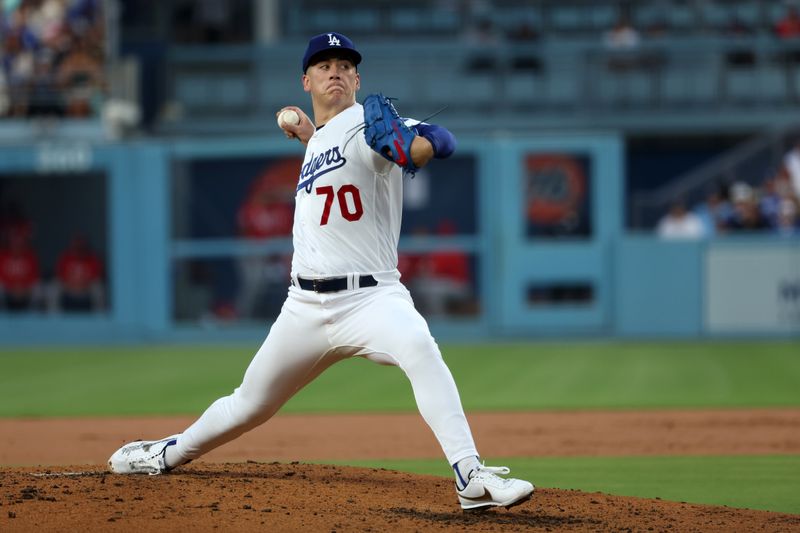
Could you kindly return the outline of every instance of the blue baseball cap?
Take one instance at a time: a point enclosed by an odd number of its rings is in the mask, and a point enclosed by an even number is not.
[[[352,41],[344,35],[336,32],[330,32],[317,35],[311,38],[303,58],[303,73],[305,73],[309,65],[313,63],[315,56],[324,52],[335,50],[344,52],[343,57],[347,57],[352,60],[354,65],[358,65],[362,59],[361,54],[356,50]]]

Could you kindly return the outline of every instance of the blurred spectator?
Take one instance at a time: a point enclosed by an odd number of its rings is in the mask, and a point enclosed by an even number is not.
[[[611,71],[619,73],[632,70],[656,67],[660,65],[662,59],[651,52],[645,52],[640,49],[641,40],[639,31],[633,27],[627,14],[623,10],[616,23],[604,36],[604,43],[608,56],[608,66]]]
[[[33,51],[34,42],[26,46],[25,32],[12,26],[4,38],[3,43],[4,53],[2,57],[2,65],[8,89],[9,103],[7,110],[8,115],[18,117],[24,116],[27,112],[28,106],[27,88],[33,76],[35,59]]]
[[[539,36],[537,30],[527,21],[511,29],[507,34],[507,40],[521,47],[526,45],[523,50],[515,53],[511,60],[511,67],[514,71],[535,73],[542,70],[542,63],[532,44],[537,42]]]
[[[769,224],[765,216],[761,213],[758,199],[756,193],[749,184],[742,182],[736,182],[731,187],[730,195],[734,208],[733,216],[727,224],[726,229],[737,231],[761,231],[769,229]]]
[[[100,0],[23,0],[15,2],[6,2],[6,17],[0,20],[0,34],[2,38],[2,68],[7,102],[0,106],[0,116],[22,117],[31,116],[59,116],[66,113],[74,117],[86,117],[92,110],[86,105],[90,99],[86,94],[91,87],[93,97],[103,85],[103,55],[105,34]]]
[[[765,181],[760,201],[760,209],[762,214],[773,228],[779,233],[785,235],[793,234],[798,198],[794,192],[787,167],[783,165],[779,169],[775,176]]]
[[[539,33],[530,22],[525,21],[511,28],[507,33],[507,39],[512,42],[519,43],[528,43],[537,41],[539,38]]]
[[[66,19],[70,28],[76,35],[83,36],[89,35],[94,39],[98,39],[104,33],[103,28],[102,0],[73,0],[67,11]]]
[[[784,165],[779,168],[779,169],[772,181],[775,194],[783,198],[789,198],[795,201],[800,201],[800,195],[795,189],[788,168]]]
[[[741,46],[725,51],[725,60],[727,65],[734,68],[750,68],[755,65],[756,55],[748,39]],[[753,35],[753,28],[747,25],[745,21],[733,13],[727,25],[723,30],[728,37],[744,39]]]
[[[62,117],[65,111],[58,85],[49,56],[39,56],[36,60],[34,72],[27,86],[27,107],[25,115],[29,117]]]
[[[769,175],[761,184],[753,185],[743,181],[734,182],[726,192],[724,188],[716,188],[709,192],[707,199],[696,207],[695,211],[703,223],[706,235],[711,236],[716,234],[746,231],[773,231],[782,235],[796,235],[799,199],[794,190],[789,168],[793,165],[791,158],[785,159],[773,175]],[[796,153],[800,155],[800,147],[795,147]],[[800,167],[800,158],[795,163]]]
[[[0,117],[5,116],[9,111],[11,104],[8,85],[4,68],[0,64]],[[0,56],[2,56],[2,42],[0,42]]]
[[[796,198],[800,199],[800,139],[798,139],[793,146],[785,155],[783,159],[783,164],[787,174],[788,180],[790,181],[793,193]]]
[[[195,8],[195,23],[198,27],[201,37],[201,41],[205,43],[218,43],[225,40],[226,32],[231,23],[231,9],[228,2],[216,0],[197,0]]]
[[[93,115],[95,111],[94,106],[102,88],[103,78],[103,65],[91,52],[90,48],[84,39],[78,39],[58,66],[57,76],[58,82],[64,93],[66,115],[70,117],[83,118]]]
[[[779,208],[782,199],[778,193],[776,178],[768,178],[762,185],[756,195],[757,199],[759,212],[772,228],[776,225]]]
[[[174,307],[175,319],[179,321],[196,321],[213,322],[214,288],[214,271],[209,261],[202,259],[191,259],[177,266],[177,274],[174,279],[175,299]]]
[[[783,198],[779,206],[777,222],[775,226],[776,231],[779,235],[786,236],[800,236],[800,200],[793,198]]]
[[[703,226],[703,235],[709,237],[715,236],[719,231],[727,226],[728,220],[733,216],[733,208],[728,199],[727,190],[721,186],[716,186],[711,189],[706,197],[705,201],[699,204],[693,209],[694,213],[698,216]]]
[[[398,270],[401,274],[403,283],[407,286],[412,286],[420,270],[420,265],[423,260],[423,254],[415,253],[409,253],[400,251],[398,254]]]
[[[800,13],[796,7],[792,5],[788,5],[785,15],[779,19],[774,26],[774,32],[776,36],[782,39],[790,39],[800,37]]]
[[[29,27],[33,30],[41,47],[51,48],[65,28],[66,23],[65,18],[66,13],[64,0],[42,0],[38,2],[27,2],[31,8],[29,22]]]
[[[7,231],[5,245],[0,245],[0,307],[14,312],[39,309],[41,302],[41,285],[39,259],[36,253],[32,248],[28,237],[24,232]]]
[[[297,158],[287,158],[270,167],[254,181],[237,214],[237,220],[241,237],[253,240],[266,240],[279,237],[289,237],[292,233],[297,162]],[[271,254],[267,255],[247,255],[242,257],[239,264],[240,285],[236,308],[241,316],[249,317],[276,316],[283,301],[289,281],[290,267],[290,256],[283,254]]]
[[[31,240],[33,233],[33,226],[31,220],[24,214],[22,209],[18,203],[11,202],[0,209],[0,248],[4,247],[9,241],[12,236],[17,235],[21,236],[24,240]]]
[[[798,209],[798,202],[791,198],[783,198],[779,204],[775,229],[776,233],[781,236],[800,236],[800,209]]]
[[[403,283],[413,292],[415,290],[413,287],[417,276],[423,273],[421,269],[425,261],[426,253],[414,252],[406,252],[401,249],[398,252],[398,270],[401,274]],[[428,229],[423,224],[415,227],[409,232],[413,238],[425,237],[429,235]],[[417,301],[416,294],[414,293],[414,300]],[[408,191],[404,190],[404,194]]]
[[[250,0],[175,0],[169,3],[169,8],[171,12],[171,29],[172,37],[176,42],[206,44],[241,42],[247,42],[253,39],[253,10],[254,2]]]
[[[673,203],[668,213],[662,217],[657,226],[656,232],[659,237],[666,239],[698,239],[706,236],[703,223],[700,217],[687,209],[686,205],[681,199]]]
[[[493,71],[498,68],[498,49],[501,39],[493,22],[489,17],[484,17],[477,20],[474,25],[469,28],[466,34],[467,43],[472,47],[472,54],[467,62],[466,69],[470,72],[476,73]]]
[[[271,237],[291,235],[293,216],[293,208],[277,191],[273,191],[267,188],[261,188],[254,191],[241,206],[237,216],[241,235],[246,238],[253,239],[266,239]]]
[[[638,47],[640,43],[640,33],[631,23],[629,17],[623,13],[618,18],[614,26],[605,33],[604,38],[604,42],[606,47],[611,50],[630,50]]]
[[[474,314],[474,301],[472,293],[470,268],[468,254],[456,248],[443,248],[434,252],[419,256],[414,265],[414,273],[409,282],[414,295],[415,303],[422,314],[426,316],[436,316]],[[455,224],[448,220],[444,220],[439,225],[437,233],[442,236],[451,236],[456,234]]]
[[[83,236],[75,236],[58,259],[56,269],[56,276],[51,285],[48,297],[48,309],[52,311],[85,312],[97,312],[105,309],[105,285],[103,280],[104,272],[103,263]]]

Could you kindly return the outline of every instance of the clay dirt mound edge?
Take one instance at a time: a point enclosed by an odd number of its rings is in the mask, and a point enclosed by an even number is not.
[[[508,510],[502,508],[480,513],[464,513],[458,506],[451,479],[379,469],[311,464],[249,461],[245,463],[200,463],[187,465],[165,476],[122,476],[109,474],[100,466],[0,468],[0,531],[176,531],[191,528],[193,532],[204,531],[460,531],[621,531],[800,531],[800,515],[796,515],[543,488],[537,488],[532,501]]]

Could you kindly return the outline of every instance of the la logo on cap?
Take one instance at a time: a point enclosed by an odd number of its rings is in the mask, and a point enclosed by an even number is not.
[[[304,74],[309,66],[317,59],[317,55],[326,52],[339,54],[339,58],[348,59],[356,66],[360,63],[362,59],[361,55],[356,49],[351,40],[346,36],[337,32],[328,32],[318,34],[311,38],[304,54],[302,65],[302,70]]]

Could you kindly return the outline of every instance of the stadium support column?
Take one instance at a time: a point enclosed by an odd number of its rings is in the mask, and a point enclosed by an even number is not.
[[[276,41],[282,36],[279,29],[280,17],[280,6],[278,0],[255,0],[253,5],[254,7],[255,29],[255,40],[259,43],[271,43]]]

